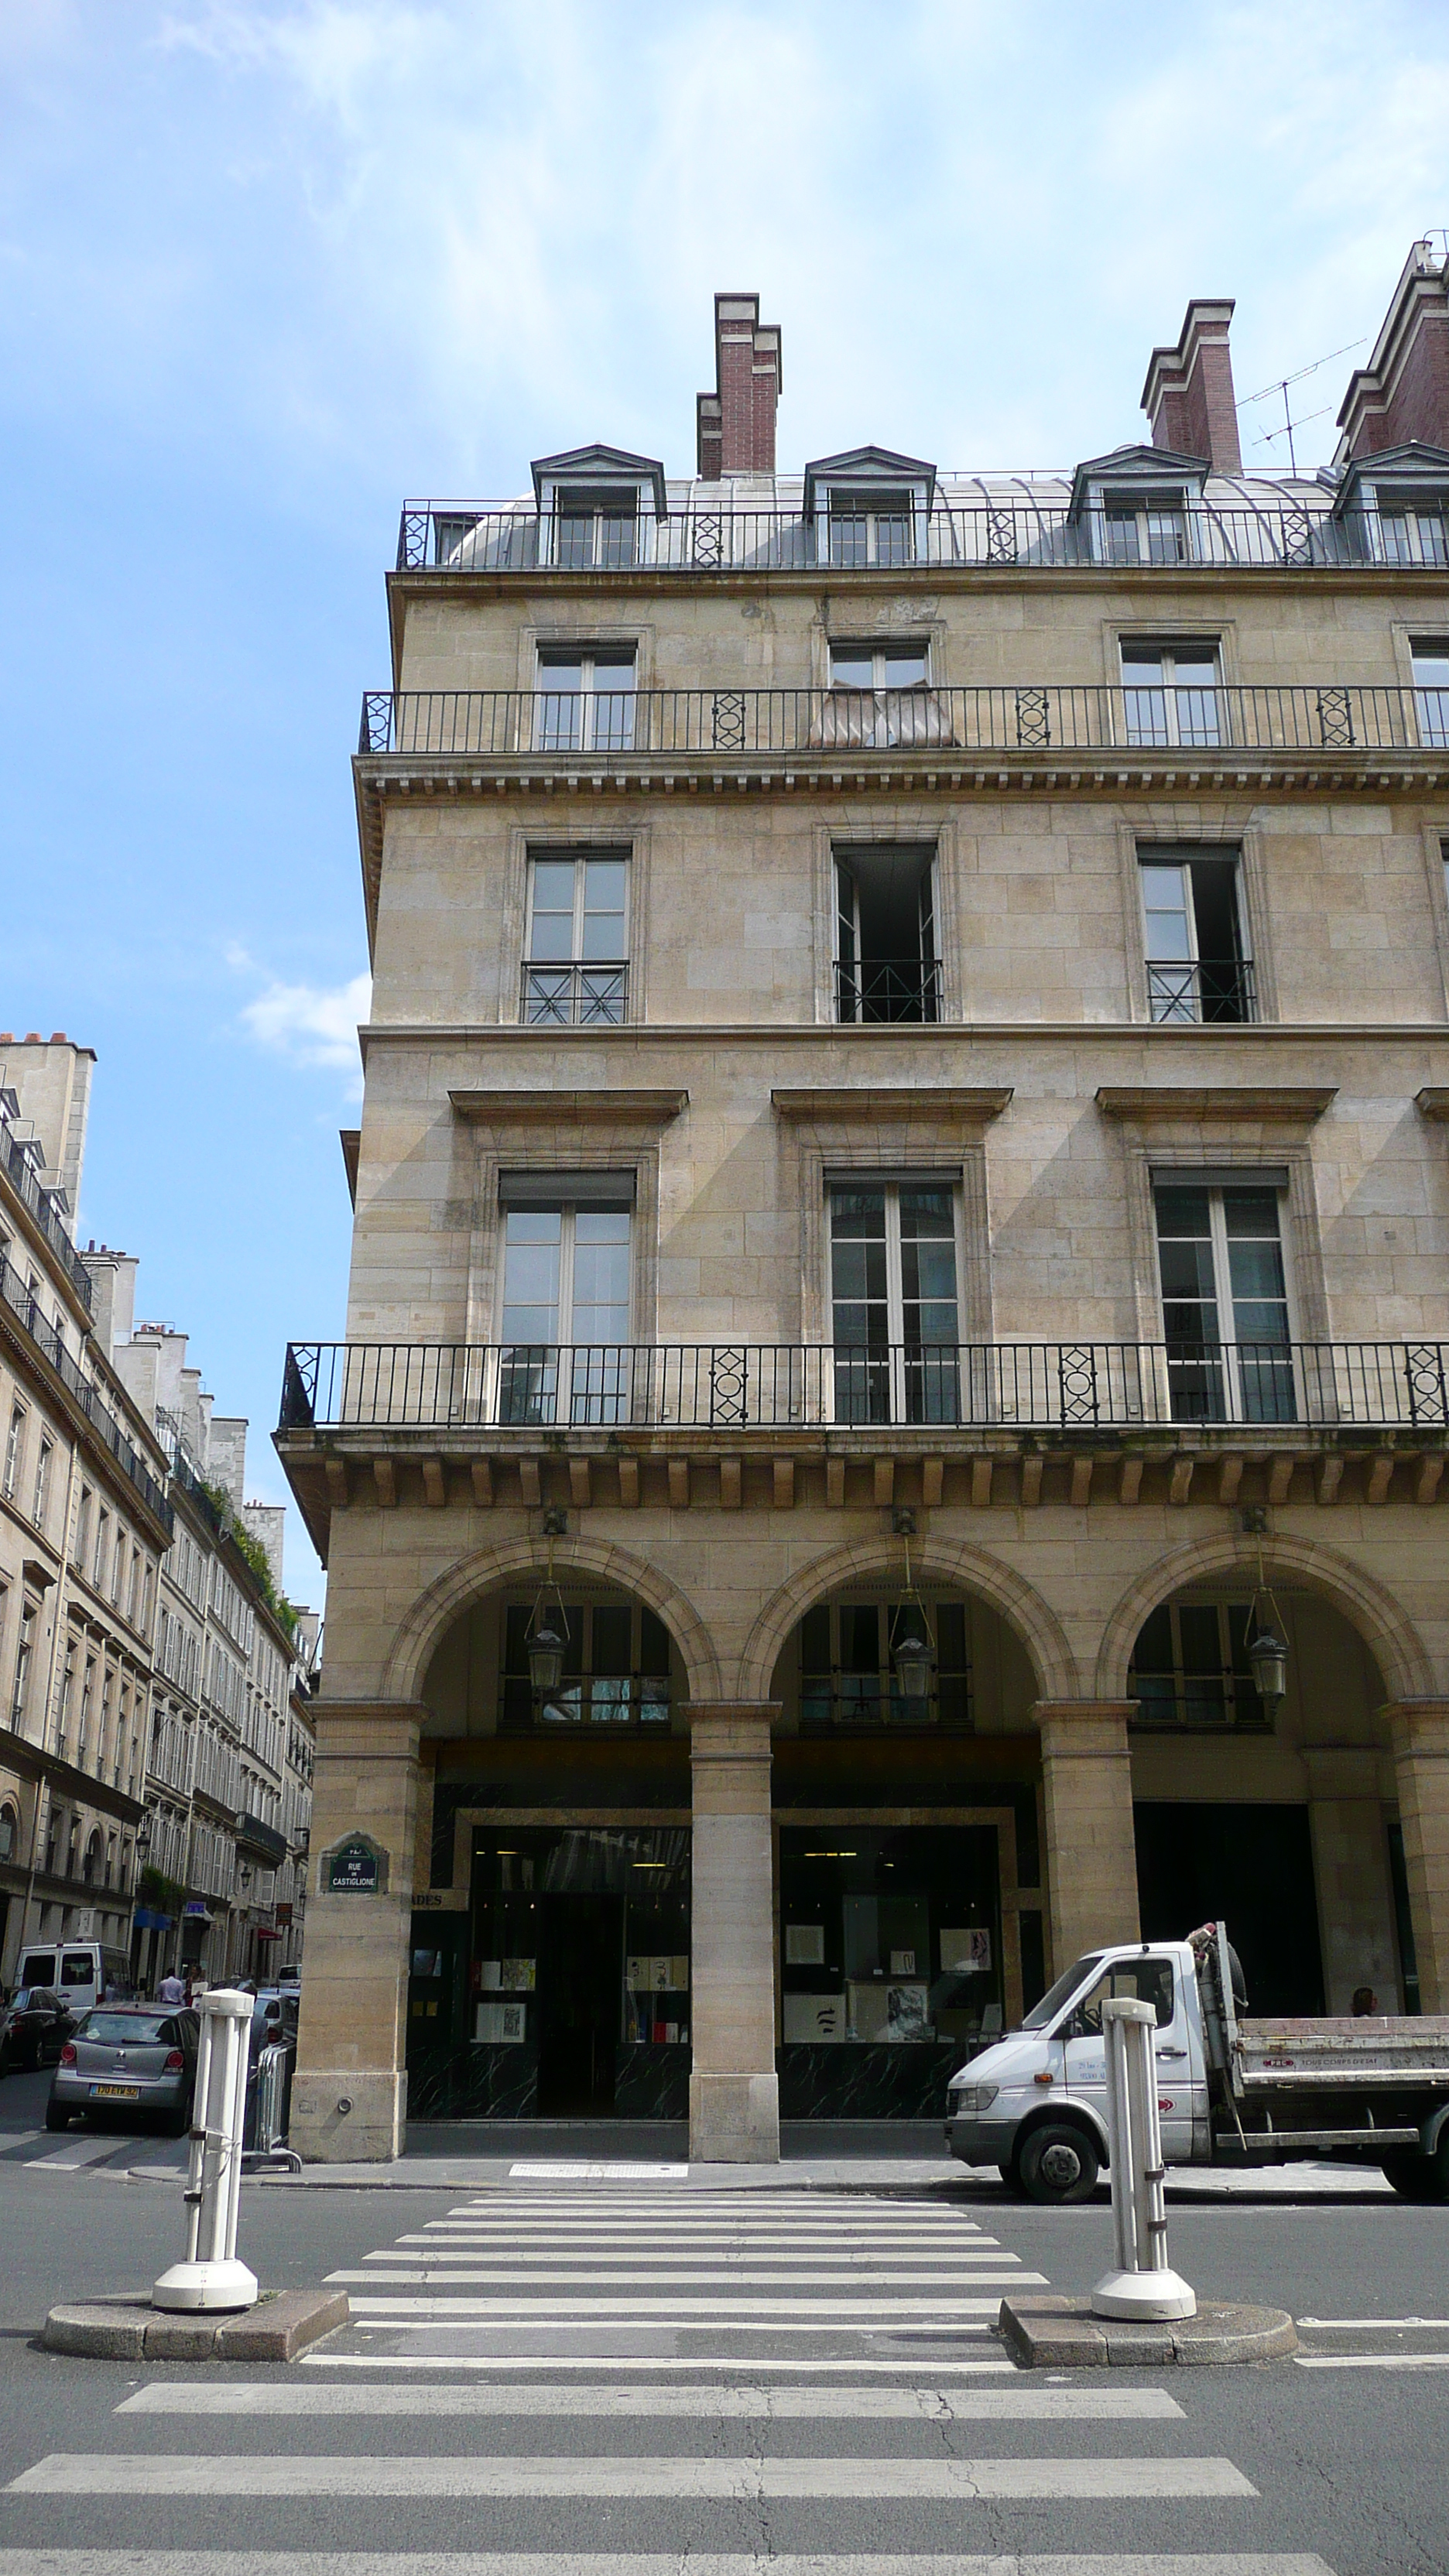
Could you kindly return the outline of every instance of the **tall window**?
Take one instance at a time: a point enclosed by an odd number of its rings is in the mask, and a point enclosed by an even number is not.
[[[945,1182],[834,1185],[830,1193],[830,1263],[836,1418],[852,1422],[953,1421],[959,1416],[958,1340],[954,1192]]]
[[[637,560],[641,497],[636,487],[607,487],[559,489],[556,494],[556,560],[562,568],[578,570],[627,568]]]
[[[838,853],[836,860],[836,1018],[847,1024],[935,1022],[939,1017],[940,982],[934,927],[934,856],[930,850],[888,847]]]
[[[556,1205],[512,1205],[505,1211],[499,1412],[505,1422],[613,1423],[627,1414],[631,1215],[627,1201],[579,1203],[561,1199]]]
[[[829,651],[831,688],[867,690],[907,690],[925,687],[928,676],[928,650],[924,644],[861,645],[832,644]]]
[[[6,1441],[3,1474],[3,1493],[6,1500],[13,1500],[17,1486],[22,1458],[26,1416],[23,1406],[14,1405],[11,1412]]]
[[[538,697],[535,747],[542,751],[612,751],[629,749],[634,739],[636,675],[634,647],[540,649],[538,664]]]
[[[1249,1022],[1255,1017],[1255,983],[1243,931],[1239,864],[1236,857],[1180,856],[1167,850],[1143,854],[1139,861],[1150,1011],[1154,1022]]]
[[[31,1666],[37,1617],[36,1605],[27,1601],[22,1606],[11,1705],[11,1725],[17,1731],[21,1731],[28,1703]]]
[[[844,568],[904,565],[913,559],[914,504],[910,489],[890,490],[884,488],[858,491],[831,489],[828,506],[828,555],[830,564]]]
[[[619,1025],[626,1019],[628,1002],[628,861],[624,856],[579,854],[533,857],[529,870],[529,913],[523,981],[523,1013],[526,1024]]]
[[[1165,644],[1161,645],[1123,641],[1121,651],[1125,739],[1131,744],[1211,747],[1225,738],[1217,645],[1213,642]]]
[[[811,1733],[841,1726],[936,1724],[961,1729],[970,1727],[972,1710],[966,1611],[962,1601],[934,1599],[926,1606],[936,1654],[931,1687],[926,1699],[907,1698],[895,1673],[894,1650],[908,1622],[919,1625],[917,1612],[904,1604],[880,1601],[823,1603],[806,1613],[798,1629],[801,1731]]]
[[[32,1518],[37,1527],[43,1530],[47,1517],[54,1444],[42,1435],[39,1449],[32,1506]]]
[[[1103,505],[1103,532],[1105,561],[1118,565],[1165,565],[1185,562],[1188,556],[1187,518],[1180,493],[1160,496],[1117,494],[1106,499]]]
[[[93,1494],[91,1489],[83,1486],[77,1511],[76,1532],[73,1562],[83,1572],[88,1559]]]
[[[670,1662],[668,1633],[656,1614],[636,1603],[564,1603],[566,1630],[560,1688],[543,1696],[534,1691],[529,1678],[528,1638],[533,1616],[531,1601],[507,1604],[499,1718],[504,1731],[522,1731],[533,1725],[669,1725]]]
[[[1167,1366],[1172,1412],[1175,1419],[1285,1421],[1297,1418],[1289,1307],[1280,1226],[1280,1193],[1273,1187],[1186,1184],[1157,1184],[1155,1199]]]
[[[1137,1638],[1127,1688],[1138,1704],[1137,1723],[1217,1731],[1227,1727],[1262,1730],[1268,1722],[1251,1673],[1247,1650],[1251,1603],[1164,1603],[1150,1614]]]
[[[109,1515],[103,1506],[98,1515],[96,1543],[92,1575],[94,1587],[98,1592],[103,1589],[110,1531]]]
[[[1449,641],[1415,643],[1412,648],[1412,660],[1416,718],[1420,745],[1439,748],[1449,746]]]

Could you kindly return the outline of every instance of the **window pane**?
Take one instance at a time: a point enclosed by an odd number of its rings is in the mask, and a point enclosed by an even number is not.
[[[1135,507],[1114,509],[1108,508],[1105,514],[1105,527],[1107,559],[1114,564],[1134,564],[1140,560],[1138,517]]]
[[[903,514],[878,514],[876,520],[876,562],[883,565],[902,565],[911,560],[911,525],[909,515]]]
[[[575,867],[574,860],[537,860],[533,864],[533,896],[530,955],[535,961],[570,960],[573,955],[573,919]]]
[[[522,1209],[508,1211],[505,1222],[505,1263],[503,1337],[506,1342],[557,1343],[562,1217],[559,1211]]]
[[[574,1278],[571,1339],[576,1343],[621,1345],[628,1338],[630,1217],[625,1211],[579,1209],[575,1215]]]
[[[956,1344],[957,1328],[954,1228],[951,1194],[946,1191],[901,1190],[900,1211],[904,1337],[907,1343]]]
[[[832,646],[830,653],[831,682],[838,687],[869,688],[873,683],[873,655],[869,649],[839,646]]]
[[[578,748],[582,733],[583,667],[579,657],[540,656],[538,682],[541,699],[538,710],[538,739],[541,749]]]
[[[1236,1339],[1241,1343],[1286,1343],[1289,1338],[1286,1286],[1279,1235],[1277,1197],[1271,1191],[1225,1192],[1224,1207]]]
[[[868,561],[868,521],[865,515],[833,510],[829,520],[829,550],[831,563],[846,568],[862,566]]]
[[[1155,564],[1177,563],[1186,560],[1186,536],[1185,525],[1181,512],[1174,509],[1150,508],[1145,512],[1148,560]]]
[[[1142,865],[1141,874],[1149,961],[1187,961],[1194,955],[1190,924],[1188,872],[1185,866]]]
[[[883,657],[885,683],[891,687],[908,687],[924,684],[927,677],[927,653],[923,648],[886,648]]]
[[[597,541],[597,561],[605,568],[618,568],[632,564],[636,559],[636,512],[632,505],[616,504],[600,512]]]
[[[618,961],[625,957],[625,910],[626,862],[620,859],[591,859],[585,862],[584,909],[582,957],[585,961],[602,960]]]
[[[594,558],[594,511],[590,508],[582,511],[560,510],[558,522],[558,561],[565,569],[588,569]]]

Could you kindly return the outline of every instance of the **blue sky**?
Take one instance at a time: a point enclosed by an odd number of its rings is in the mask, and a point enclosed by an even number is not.
[[[366,963],[348,763],[361,688],[387,679],[383,584],[402,496],[515,493],[533,456],[600,436],[691,470],[694,392],[712,380],[711,293],[754,288],[784,336],[781,466],[871,437],[947,465],[1060,466],[1144,432],[1136,405],[1151,344],[1175,338],[1189,294],[1232,294],[1239,396],[1374,331],[1414,235],[1449,222],[1449,18],[1440,6],[1120,6],[770,0],[767,6],[553,0],[0,0],[0,430],[5,756],[0,782],[5,948],[0,1024],[70,1032],[99,1053],[80,1231],[141,1255],[140,1312],[185,1328],[220,1409],[251,1415],[250,1491],[284,1498],[270,1440],[285,1341],[341,1331],[349,1227],[336,1127],[354,1115]],[[1349,356],[1298,388],[1301,464],[1328,456]],[[286,1570],[293,1595],[317,1600],[320,1577],[294,1514]],[[1251,443],[1275,418],[1266,404],[1244,413],[1245,459],[1271,464],[1282,450]]]

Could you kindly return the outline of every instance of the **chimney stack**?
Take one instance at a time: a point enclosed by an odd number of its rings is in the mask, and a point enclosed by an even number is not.
[[[781,384],[781,335],[778,327],[760,325],[758,295],[718,294],[714,298],[717,375],[716,391],[697,397],[697,453],[699,478],[713,482],[730,475],[774,475],[775,465],[776,414]]]
[[[1335,460],[1339,465],[1410,442],[1449,449],[1449,259],[1436,259],[1431,240],[1415,242],[1366,367],[1354,371],[1337,422],[1342,436]]]
[[[1150,421],[1153,445],[1208,460],[1214,474],[1242,473],[1228,329],[1234,309],[1234,299],[1194,299],[1189,302],[1177,346],[1154,348],[1140,402]]]

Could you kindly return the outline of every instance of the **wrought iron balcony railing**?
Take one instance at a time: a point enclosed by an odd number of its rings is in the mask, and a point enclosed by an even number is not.
[[[50,1202],[28,1153],[6,1125],[0,1124],[0,1160],[10,1181],[43,1233],[89,1314],[92,1307],[93,1291],[91,1279],[74,1245]]]
[[[1194,764],[1247,752],[1406,752],[1449,749],[1449,690],[1314,682],[1300,685],[1230,686],[1188,690],[1042,684],[866,690],[717,688],[620,692],[588,703],[607,712],[607,724],[561,724],[557,692],[366,692],[358,748],[362,754],[467,759],[749,757],[781,755],[843,758],[859,753],[1056,752],[1071,754],[1171,752]]]
[[[908,1024],[935,1023],[940,1017],[940,970],[936,961],[874,963],[867,959],[850,969],[841,963],[836,966],[836,1017],[843,1024]]]
[[[525,1025],[621,1026],[628,1017],[628,966],[626,961],[603,962],[554,964],[524,963],[521,980],[521,1013]]]
[[[1065,501],[1001,500],[876,515],[875,529],[858,515],[806,517],[799,508],[739,512],[689,504],[664,516],[615,514],[586,521],[507,503],[409,500],[402,508],[396,562],[398,571],[495,574],[544,570],[612,578],[824,568],[837,572],[955,566],[981,569],[1179,572],[1194,567],[1332,568],[1357,571],[1405,562],[1402,529],[1370,512],[1349,520],[1299,502],[1225,507],[1214,503],[1153,511],[1145,524],[1139,513],[1097,508],[1071,517]],[[1411,556],[1415,569],[1442,569],[1449,552],[1435,540],[1443,519],[1434,518]]]
[[[1256,1018],[1256,989],[1252,960],[1147,961],[1147,975],[1151,1017],[1158,1024],[1249,1023]]]
[[[279,1427],[384,1433],[627,1429],[739,1431],[913,1426],[927,1429],[1076,1431],[1190,1424],[1350,1426],[1442,1432],[1449,1428],[1449,1342],[1426,1341],[1210,1344],[1114,1342],[861,1345],[293,1344],[287,1356]]]
[[[0,1257],[0,1296],[20,1321],[73,1402],[81,1408],[98,1439],[102,1442],[152,1514],[170,1532],[174,1525],[174,1514],[162,1484],[155,1478],[93,1384],[85,1376],[27,1284],[6,1260]]]

